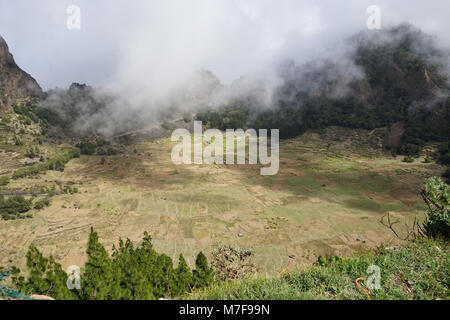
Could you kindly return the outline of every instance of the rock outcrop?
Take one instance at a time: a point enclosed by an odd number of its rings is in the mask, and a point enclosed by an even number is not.
[[[0,109],[4,108],[12,103],[16,98],[33,97],[40,97],[43,95],[43,91],[35,79],[25,72],[16,64],[5,40],[0,35]]]

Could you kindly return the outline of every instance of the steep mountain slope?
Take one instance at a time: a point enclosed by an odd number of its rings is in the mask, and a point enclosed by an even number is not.
[[[34,78],[32,77],[17,66],[5,40],[0,35],[0,109],[6,107],[16,99],[32,96],[37,97],[41,97],[43,93],[41,88]]]

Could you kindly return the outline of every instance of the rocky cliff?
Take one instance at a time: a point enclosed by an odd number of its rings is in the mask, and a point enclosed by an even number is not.
[[[32,96],[37,97],[41,97],[43,93],[41,88],[34,78],[24,71],[16,64],[5,40],[0,35],[0,110],[11,104],[15,99]]]

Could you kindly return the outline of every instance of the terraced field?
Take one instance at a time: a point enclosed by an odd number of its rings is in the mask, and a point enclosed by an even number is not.
[[[169,139],[142,141],[126,155],[106,157],[104,162],[97,156],[85,156],[71,161],[64,172],[50,171],[37,178],[12,181],[9,187],[18,189],[39,185],[49,186],[54,184],[78,186],[79,193],[71,195],[62,194],[54,196],[50,207],[40,211],[35,210],[33,219],[0,221],[0,265],[24,265],[27,246],[33,242],[47,255],[51,254],[66,267],[73,264],[82,265],[86,259],[84,254],[90,227],[94,226],[106,248],[111,248],[121,236],[139,242],[144,231],[149,231],[153,236],[155,247],[176,259],[181,252],[192,265],[195,254],[201,250],[208,254],[215,247],[221,244],[254,248],[256,264],[261,272],[274,273],[286,269],[301,268],[321,255],[347,255],[384,242],[395,242],[391,232],[381,225],[380,218],[389,212],[395,217],[408,221],[416,215],[422,216],[424,206],[418,192],[425,177],[440,173],[442,168],[435,164],[424,164],[419,160],[411,164],[403,163],[400,157],[396,158],[383,154],[381,150],[363,145],[361,141],[371,139],[372,132],[337,129],[334,133],[323,136],[311,132],[298,138],[281,142],[280,173],[275,176],[260,176],[259,166],[196,165],[174,166],[170,158],[172,144]]]

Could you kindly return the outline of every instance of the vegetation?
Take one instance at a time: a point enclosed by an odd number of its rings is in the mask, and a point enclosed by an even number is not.
[[[448,169],[447,169],[443,175],[443,176],[447,181],[447,183],[450,183],[450,168]]]
[[[448,241],[440,240],[423,239],[415,243],[410,242],[401,248],[381,248],[349,259],[328,259],[314,265],[301,272],[287,273],[275,278],[265,278],[247,279],[235,282],[227,282],[217,283],[210,287],[185,296],[186,299],[229,300],[324,300],[334,299],[349,300],[363,300],[368,298],[355,284],[355,280],[361,277],[367,278],[371,275],[367,273],[369,266],[374,265],[380,267],[381,285],[379,290],[374,289],[369,291],[371,299],[380,300],[396,299],[403,300],[415,299],[420,300],[450,299],[449,287],[450,277],[448,270],[449,247]],[[367,279],[365,283],[367,288]]]
[[[450,238],[450,186],[446,184],[439,178],[433,177],[426,180],[424,188],[422,191],[422,195],[428,207],[427,215],[427,219],[424,225],[424,231],[428,237],[443,237],[445,240]]]
[[[414,157],[410,156],[408,156],[404,158],[403,161],[403,162],[408,163],[413,163],[415,161]]]
[[[62,191],[66,194],[73,194],[78,193],[78,188],[76,187],[68,186],[64,186]]]
[[[206,256],[201,252],[200,252],[197,257],[195,263],[196,267],[193,271],[193,283],[194,287],[199,288],[207,287],[209,285],[213,282],[214,278],[214,273],[213,269],[208,266],[208,264]]]
[[[46,162],[40,163],[29,167],[16,170],[11,177],[16,180],[21,178],[38,175],[39,174],[45,172],[49,170],[63,171],[65,166],[71,159],[80,157],[80,151],[77,149],[72,149],[70,150],[64,150],[61,155],[53,159]]]
[[[34,204],[34,208],[38,210],[40,210],[46,207],[50,206],[51,201],[49,197],[42,199],[35,202]]]
[[[39,117],[33,112],[33,110],[32,106],[34,106],[33,102],[29,101],[27,101],[27,102],[19,104],[15,103],[13,104],[13,108],[14,112],[20,116],[22,120],[28,119],[26,120],[31,120],[36,123],[40,122],[39,121]]]
[[[27,200],[22,196],[13,196],[6,199],[0,194],[0,216],[5,220],[14,220],[18,218],[23,218],[27,217],[24,214],[28,212],[31,208],[32,204],[32,200]]]
[[[213,271],[208,265],[206,257],[200,252],[197,257],[195,270],[190,270],[183,256],[179,257],[178,267],[174,269],[172,259],[166,255],[157,253],[153,248],[151,237],[145,232],[142,244],[136,248],[129,239],[125,241],[120,240],[118,248],[113,247],[111,257],[99,241],[97,233],[91,228],[87,249],[88,260],[81,275],[80,289],[69,290],[66,284],[69,278],[60,265],[51,257],[47,258],[42,255],[35,246],[31,245],[26,256],[29,277],[23,276],[18,268],[13,269],[13,282],[19,291],[29,294],[42,294],[58,299],[111,300],[130,299],[157,299],[167,297],[176,297],[189,292],[194,288],[203,288],[210,285],[214,279]]]
[[[450,165],[450,141],[447,141],[440,146],[439,153],[439,161],[443,164]]]
[[[211,265],[215,272],[216,278],[221,281],[236,280],[248,277],[252,275],[256,272],[256,267],[252,261],[253,251],[251,250],[240,248],[236,248],[229,246],[222,246],[213,250]]]
[[[14,142],[16,146],[20,146],[24,145],[23,141],[18,137],[15,135],[13,137]]]
[[[13,282],[20,291],[27,292],[31,294],[35,292],[38,293],[51,296],[53,298],[58,299],[73,300],[78,298],[77,293],[68,289],[67,282],[68,277],[66,272],[62,268],[60,264],[52,257],[47,258],[42,255],[36,247],[32,243],[26,255],[27,267],[29,274],[27,279],[20,275],[20,270],[14,267],[11,271],[13,275]]]
[[[97,155],[104,156],[109,156],[116,155],[118,153],[117,150],[114,149],[110,147],[108,148],[97,148]]]
[[[134,165],[128,160],[102,158],[99,167],[97,159],[84,158],[80,165],[91,177],[96,176],[106,182],[96,196],[86,197],[86,206],[98,210],[96,217],[108,222],[126,219],[131,226],[141,222],[150,211],[161,213],[160,225],[167,229],[166,218],[174,207],[179,221],[172,223],[178,240],[188,237],[198,240],[221,220],[212,239],[231,240],[229,232],[237,213],[245,210],[250,239],[255,237],[268,252],[265,260],[269,266],[278,258],[281,269],[297,257],[287,256],[286,247],[295,248],[304,244],[304,239],[287,239],[292,231],[312,220],[307,231],[322,239],[328,237],[330,221],[335,218],[345,222],[345,226],[333,225],[333,231],[344,236],[342,253],[355,245],[348,239],[349,231],[360,234],[361,247],[367,230],[377,234],[378,214],[382,212],[413,213],[425,209],[416,202],[417,194],[404,184],[441,169],[432,166],[399,164],[396,160],[382,158],[362,163],[344,157],[344,150],[335,156],[326,143],[317,148],[299,139],[283,150],[285,170],[275,179],[268,179],[260,185],[253,177],[252,169],[228,171],[225,180],[219,176],[220,166],[164,170],[161,157]],[[450,198],[448,185],[436,177],[426,180],[422,193],[428,208],[425,221],[414,222],[413,232],[420,231],[414,242],[403,242],[401,247],[381,248],[350,258],[320,256],[314,265],[300,272],[285,273],[274,278],[251,278],[256,272],[251,250],[221,247],[213,251],[211,267],[202,251],[197,255],[193,271],[181,254],[175,267],[171,257],[155,251],[147,232],[138,247],[128,239],[112,249],[111,255],[100,242],[97,233],[91,230],[87,248],[88,261],[81,271],[81,287],[70,291],[66,284],[71,279],[53,257],[47,258],[32,244],[26,256],[28,269],[26,275],[14,268],[14,285],[24,293],[48,295],[58,299],[106,300],[111,299],[151,299],[183,297],[217,299],[366,299],[365,295],[354,283],[357,278],[367,277],[368,268],[375,265],[381,269],[381,289],[369,291],[372,299],[449,299],[448,248]],[[441,142],[436,159],[441,164],[450,165],[450,102],[446,80],[426,56],[413,51],[418,46],[407,36],[395,37],[399,42],[366,46],[362,40],[353,57],[366,76],[350,82],[348,95],[333,94],[339,87],[339,63],[325,61],[321,67],[289,66],[289,74],[280,73],[284,84],[274,92],[274,107],[262,111],[258,102],[250,96],[240,98],[217,109],[200,111],[196,116],[208,126],[221,129],[238,128],[280,128],[281,138],[292,138],[310,129],[322,133],[327,126],[372,129],[401,123],[405,131],[401,145],[391,151],[404,155],[404,163],[414,163],[427,141]],[[55,106],[43,109],[33,100],[14,105],[15,132],[33,134],[35,144],[43,144],[46,131],[50,125],[69,128],[81,118],[102,110],[109,102],[108,98],[89,102],[93,89],[74,83],[68,92],[60,92],[63,118],[53,111]],[[108,142],[98,138],[80,141],[76,150],[67,150],[47,162],[37,147],[27,147],[26,157],[41,159],[41,163],[13,172],[12,179],[34,176],[49,170],[62,170],[69,161],[81,154],[106,156],[118,153]],[[5,219],[23,218],[31,208],[41,210],[50,205],[50,197],[32,201],[20,197],[0,198],[0,214]],[[73,221],[80,221],[77,215],[67,218],[58,216],[62,227],[54,232],[43,223],[36,232],[44,231],[53,244],[62,233],[74,230]],[[268,207],[286,220],[267,219],[268,225],[262,232],[257,228],[267,216]],[[79,189],[63,182],[57,182],[64,194],[76,194]],[[134,173],[147,182],[136,187],[128,178]],[[121,135],[115,140],[125,144],[133,144],[133,135]],[[394,162],[398,177],[383,168]],[[154,143],[151,148],[165,151],[169,144]],[[42,188],[51,198],[56,192],[56,186]],[[335,246],[329,241],[310,241],[318,246]],[[42,133],[32,133],[33,123],[40,123]],[[24,146],[23,137],[14,135],[14,144]],[[206,178],[208,185],[197,186],[199,177]],[[165,120],[161,127],[171,130],[174,126]],[[7,185],[10,177],[0,177],[0,185]],[[82,187],[92,192],[96,181]],[[197,213],[204,219],[201,224],[194,221]],[[87,102],[86,115],[78,106]],[[15,230],[31,230],[24,223]],[[191,121],[190,114],[184,114],[184,122]],[[219,187],[216,181],[225,181],[226,187]],[[47,214],[53,218],[59,214],[47,210]],[[215,219],[216,211],[227,219]],[[4,118],[1,124],[7,125],[12,119]],[[317,88],[307,88],[308,83],[317,84]],[[250,180],[243,188],[241,178]],[[180,195],[181,187],[190,193]],[[450,180],[450,169],[443,175]],[[344,220],[337,212],[346,212]],[[216,202],[208,207],[212,196]],[[180,186],[172,190],[168,184]]]
[[[0,126],[6,126],[11,123],[11,119],[8,117],[3,117],[1,123],[0,121]]]
[[[17,289],[26,294],[43,294],[59,299],[153,299],[182,297],[192,299],[255,299],[259,300],[274,299],[368,299],[365,295],[355,284],[355,280],[361,277],[369,278],[368,270],[370,266],[380,267],[381,287],[369,291],[371,299],[449,299],[449,288],[450,278],[448,272],[449,245],[444,230],[448,230],[448,211],[446,221],[442,219],[442,208],[448,210],[449,200],[448,187],[437,178],[431,178],[426,181],[423,193],[424,197],[434,205],[430,207],[429,218],[425,224],[433,232],[427,234],[430,238],[423,238],[413,242],[405,242],[402,247],[382,247],[351,258],[327,257],[318,257],[317,263],[301,272],[285,273],[274,278],[252,278],[254,269],[248,258],[252,253],[247,250],[224,247],[216,249],[213,253],[213,260],[210,268],[203,253],[198,253],[195,270],[191,270],[181,254],[178,260],[178,267],[174,269],[172,259],[163,254],[158,254],[153,248],[150,236],[146,233],[141,244],[136,247],[130,240],[120,241],[118,247],[113,247],[111,257],[100,243],[96,232],[91,230],[87,250],[88,260],[81,274],[81,289],[69,290],[65,284],[69,277],[52,257],[46,258],[32,244],[27,255],[28,278],[20,274],[20,270],[14,268],[14,283]],[[214,282],[214,271],[218,281]],[[368,282],[363,280],[364,285],[368,287]],[[447,229],[443,229],[444,221]]]
[[[50,125],[57,126],[62,120],[57,113],[49,109],[39,106],[37,99],[29,99],[20,103],[14,103],[13,108],[14,112],[21,117],[21,119],[31,125],[31,121],[35,123],[40,123],[41,127],[45,130]]]
[[[51,185],[53,186],[49,187],[44,186],[40,187],[40,192],[43,193],[47,194],[50,198],[51,197],[55,195],[57,191],[56,189],[56,185]]]
[[[80,149],[81,154],[86,155],[91,155],[95,154],[96,150],[96,144],[88,142],[84,142],[77,145]]]
[[[25,156],[31,159],[39,157],[40,153],[40,151],[38,147],[36,146],[32,147],[30,147],[25,154]]]
[[[5,186],[9,184],[10,180],[11,179],[7,176],[0,176],[0,186]]]
[[[356,52],[354,54],[355,63],[364,71],[365,79],[353,81],[349,86],[351,92],[343,96],[330,94],[333,89],[339,85],[338,81],[329,81],[341,72],[337,62],[326,61],[319,67],[313,65],[297,66],[292,62],[286,69],[280,68],[280,75],[285,82],[274,95],[274,107],[261,111],[259,103],[250,97],[241,98],[216,110],[205,110],[197,114],[197,119],[202,121],[210,127],[221,129],[245,128],[279,128],[281,138],[292,138],[301,134],[310,129],[322,129],[329,126],[338,126],[354,128],[372,129],[391,126],[399,122],[404,124],[405,131],[401,145],[395,152],[408,156],[418,156],[426,142],[433,141],[444,142],[450,140],[450,108],[449,87],[439,65],[432,64],[424,52],[428,50],[432,56],[437,51],[428,44],[432,42],[419,31],[413,29],[409,26],[402,26],[386,31],[390,37],[395,37],[397,41],[374,45],[370,40],[363,37],[355,37]],[[447,144],[440,158],[443,163],[450,161]],[[415,51],[417,47],[427,48],[419,53]],[[315,83],[314,90],[309,87],[309,83]],[[442,92],[436,93],[436,87],[440,88]]]
[[[215,299],[258,300],[345,299],[366,299],[365,295],[355,285],[355,280],[359,279],[367,282],[367,274],[380,269],[380,288],[371,290],[369,296],[374,299],[450,299],[449,289],[450,281],[450,276],[448,272],[450,248],[449,244],[450,228],[450,187],[436,177],[426,179],[422,193],[423,198],[428,207],[427,218],[422,226],[418,228],[420,232],[419,237],[414,237],[415,241],[404,241],[404,248],[396,247],[380,247],[376,250],[365,253],[356,257],[343,259],[337,256],[326,258],[319,256],[315,265],[301,272],[287,273],[278,278],[270,279],[266,278],[246,279],[232,283],[228,282],[221,282],[203,290],[197,291],[187,297],[191,298],[217,300]],[[219,263],[213,261],[213,265],[227,273],[227,268],[223,268],[223,259],[219,259]]]
[[[96,142],[86,141],[81,142],[76,145],[80,150],[82,155],[92,155],[96,154],[98,155],[105,156],[116,155],[118,151],[111,147],[109,142],[102,139],[98,139]]]

